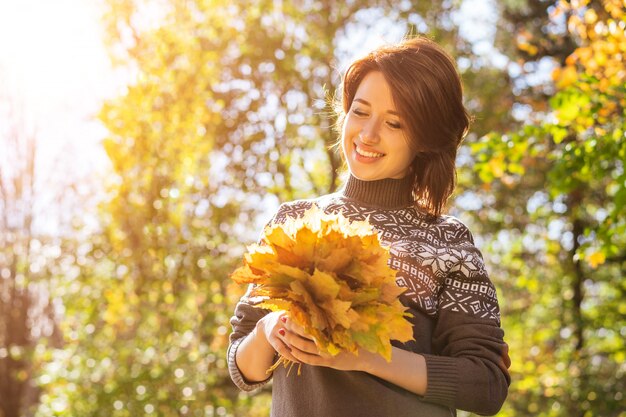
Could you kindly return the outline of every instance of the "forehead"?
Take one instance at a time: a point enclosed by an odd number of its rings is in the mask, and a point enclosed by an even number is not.
[[[390,86],[381,71],[372,71],[367,74],[360,83],[355,93],[354,100],[362,100],[367,101],[370,106],[382,106],[386,107],[390,110],[395,110]]]

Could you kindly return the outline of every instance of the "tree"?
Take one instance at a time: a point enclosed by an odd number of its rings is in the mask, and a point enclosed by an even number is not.
[[[475,172],[484,184],[480,197],[482,207],[475,212],[475,221],[480,234],[489,240],[488,250],[494,272],[511,278],[504,286],[504,315],[514,358],[512,370],[516,385],[508,400],[504,415],[599,415],[616,416],[620,414],[624,391],[622,363],[626,354],[623,340],[624,316],[623,312],[625,255],[624,250],[624,162],[626,158],[626,144],[624,140],[625,68],[623,63],[625,18],[623,1],[553,3],[528,1],[503,5],[508,30],[517,34],[516,51],[507,45],[509,55],[518,57],[527,69],[545,60],[554,64],[553,80],[535,84],[520,82],[528,118],[519,129],[504,133],[494,132],[473,146],[477,160]]]
[[[54,255],[59,249],[60,239],[49,235],[42,227],[46,219],[54,221],[54,215],[46,213],[43,207],[50,200],[62,203],[53,190],[44,191],[45,179],[37,162],[38,132],[33,123],[28,117],[25,107],[8,89],[3,89],[0,98],[0,333],[0,417],[16,417],[28,415],[30,408],[38,403],[40,390],[36,383],[37,365],[42,359],[42,353],[49,346],[59,347],[61,340],[58,324],[59,317],[53,305],[50,275],[58,266],[59,255]]]

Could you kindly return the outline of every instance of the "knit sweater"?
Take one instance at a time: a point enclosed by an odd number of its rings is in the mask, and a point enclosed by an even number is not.
[[[410,179],[387,179],[376,181],[362,181],[350,176],[343,189],[338,192],[317,198],[283,203],[271,222],[282,223],[287,219],[299,217],[314,204],[328,213],[340,211],[351,220],[370,220],[383,244],[390,246],[389,265],[397,271],[396,280],[399,285],[408,288],[400,298],[411,314],[414,340],[404,344],[394,341],[393,346],[424,355],[427,371],[427,390],[424,396],[420,396],[368,373],[356,371],[340,371],[329,368],[302,365],[302,375],[287,374],[283,367],[278,367],[267,381],[247,382],[239,370],[235,359],[238,346],[268,311],[252,307],[253,302],[245,294],[236,307],[231,322],[233,328],[228,351],[228,364],[232,379],[241,390],[250,391],[260,387],[273,378],[271,417],[297,417],[388,416],[403,417],[426,416],[455,416],[457,408],[487,415],[496,414],[506,397],[510,382],[508,348],[503,339],[496,291],[486,272],[482,256],[466,226],[454,217],[444,215],[436,217],[422,212],[413,205]]]

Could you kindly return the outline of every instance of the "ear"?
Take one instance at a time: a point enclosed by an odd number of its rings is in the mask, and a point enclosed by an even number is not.
[[[417,154],[416,154],[409,165],[408,170],[409,174],[412,175],[415,173],[415,167],[418,157],[417,159]]]

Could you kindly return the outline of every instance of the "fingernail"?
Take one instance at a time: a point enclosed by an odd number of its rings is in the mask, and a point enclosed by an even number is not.
[[[282,322],[286,323],[287,319],[287,318],[286,316],[282,316],[281,319]]]
[[[280,328],[278,331],[278,333],[282,336],[286,335],[285,334],[285,330],[284,328]]]

